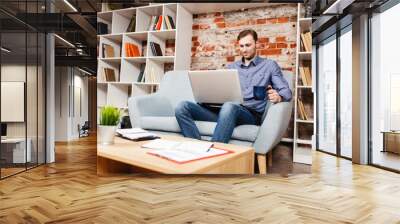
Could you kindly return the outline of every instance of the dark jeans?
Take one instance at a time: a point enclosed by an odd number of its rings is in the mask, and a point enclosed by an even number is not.
[[[218,142],[228,143],[232,135],[234,128],[238,125],[248,124],[255,125],[260,123],[261,115],[256,112],[251,111],[245,107],[231,102],[227,102],[223,104],[219,111],[193,102],[183,101],[176,107],[175,112],[176,118],[184,136],[197,139],[201,139],[200,133],[194,121],[206,121],[217,122],[211,141]]]

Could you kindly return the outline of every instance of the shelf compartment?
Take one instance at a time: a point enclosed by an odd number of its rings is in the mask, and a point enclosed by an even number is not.
[[[121,74],[120,81],[123,82],[128,82],[132,83],[137,82],[138,77],[142,68],[143,70],[145,66],[146,59],[142,60],[132,60],[125,58],[122,63],[121,66]]]
[[[149,5],[151,6],[138,7],[136,13],[137,16],[136,31],[149,31],[149,28],[151,21],[152,16],[158,16],[162,15],[163,7],[162,5]]]
[[[123,33],[127,32],[127,29],[133,16],[136,16],[136,10],[133,8],[129,8],[131,9],[127,9],[117,10],[113,11],[112,24],[112,33]]]
[[[127,107],[127,104],[129,93],[131,86],[127,85],[110,84],[108,85],[107,98],[107,104],[113,106],[120,108],[123,108]]]

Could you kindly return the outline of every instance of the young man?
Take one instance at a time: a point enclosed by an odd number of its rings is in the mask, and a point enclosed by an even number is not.
[[[207,107],[192,102],[186,101],[181,102],[175,110],[175,115],[184,136],[192,138],[201,139],[200,133],[194,122],[196,120],[217,122],[211,141],[218,142],[228,143],[235,127],[238,125],[248,124],[253,125],[259,125],[267,103],[267,100],[256,100],[253,96],[253,86],[264,86],[268,100],[273,103],[278,103],[284,101],[290,101],[292,97],[292,93],[287,82],[283,76],[280,68],[276,62],[272,60],[262,58],[256,55],[257,33],[253,30],[243,30],[237,37],[239,44],[242,59],[227,66],[230,69],[238,69],[241,87],[244,103],[241,105],[235,103],[229,102],[224,103],[218,112]]]

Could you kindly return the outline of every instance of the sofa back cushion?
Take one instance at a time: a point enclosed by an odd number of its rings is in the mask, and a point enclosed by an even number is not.
[[[161,96],[166,97],[170,102],[174,109],[180,101],[190,101],[194,102],[194,98],[193,93],[188,75],[188,70],[176,70],[174,71],[170,71],[165,74],[161,82],[159,92]]]

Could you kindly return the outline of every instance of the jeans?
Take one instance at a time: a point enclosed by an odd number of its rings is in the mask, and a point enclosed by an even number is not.
[[[231,102],[227,102],[223,104],[219,112],[220,113],[214,112],[196,103],[187,101],[182,101],[184,102],[179,103],[175,110],[175,114],[176,118],[184,136],[190,138],[201,139],[200,133],[194,121],[204,121],[217,122],[211,141],[216,142],[228,143],[232,135],[234,128],[238,125],[249,124],[254,125],[258,123],[257,117],[246,108],[240,105]]]

